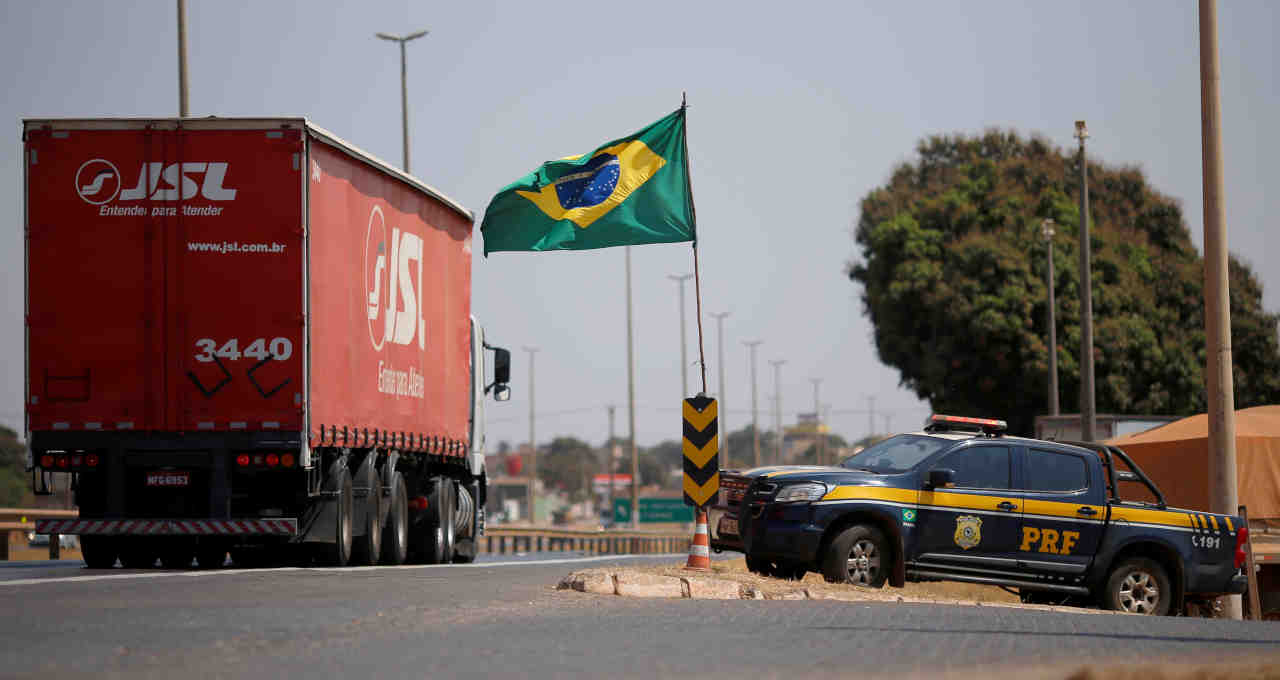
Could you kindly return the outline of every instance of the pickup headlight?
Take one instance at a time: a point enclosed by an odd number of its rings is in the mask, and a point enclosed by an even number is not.
[[[828,491],[826,485],[819,483],[803,483],[784,486],[775,498],[775,502],[808,502],[820,500]]]

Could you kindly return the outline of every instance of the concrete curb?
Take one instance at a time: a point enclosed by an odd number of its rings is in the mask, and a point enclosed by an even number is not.
[[[1113,612],[1060,606],[933,599],[899,596],[881,591],[866,593],[855,590],[837,593],[818,591],[803,587],[763,590],[755,586],[733,580],[703,576],[672,576],[625,570],[585,570],[570,573],[561,580],[556,589],[593,594],[640,598],[797,601],[804,600],[849,602],[853,603],[932,604],[989,607],[1087,614],[1104,614]]]

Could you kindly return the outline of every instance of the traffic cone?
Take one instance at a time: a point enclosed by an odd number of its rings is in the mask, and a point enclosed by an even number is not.
[[[707,513],[702,509],[698,509],[696,516],[696,529],[690,546],[688,558],[685,570],[709,571],[711,567],[710,560],[710,550],[707,523]]]

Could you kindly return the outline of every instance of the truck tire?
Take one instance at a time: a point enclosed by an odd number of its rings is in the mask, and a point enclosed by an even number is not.
[[[195,545],[193,540],[180,537],[168,537],[161,540],[159,548],[159,559],[162,566],[167,569],[187,569],[191,568],[195,553]]]
[[[402,476],[398,473],[392,473],[391,492],[386,522],[382,535],[380,563],[386,565],[403,565],[408,558],[408,506],[406,485]]]
[[[119,557],[122,567],[130,569],[144,569],[154,567],[157,559],[156,548],[152,539],[146,538],[129,537],[122,540],[119,546]]]
[[[197,543],[195,558],[198,566],[203,569],[212,569],[221,568],[225,564],[227,556],[227,549],[224,543],[213,541],[206,542],[202,540]]]
[[[415,547],[416,557],[415,561],[431,564],[446,564],[452,561],[455,533],[453,522],[455,498],[453,481],[446,477],[435,478],[432,492],[428,500],[428,517],[417,525],[413,543]]]
[[[365,496],[359,500],[363,507],[355,515],[363,523],[362,534],[353,537],[351,563],[357,565],[376,565],[381,555],[382,529],[380,522],[381,514],[382,488],[380,477],[376,471],[371,471],[368,480],[368,490]]]
[[[1166,569],[1156,561],[1143,557],[1134,557],[1123,560],[1113,568],[1108,578],[1102,598],[1104,606],[1110,610],[1141,614],[1163,616],[1168,614],[1171,606],[1172,587]]]
[[[830,583],[850,583],[872,588],[881,588],[886,581],[892,565],[887,541],[880,529],[867,525],[855,525],[845,529],[831,541],[823,560],[822,569],[823,576]]]
[[[109,569],[115,566],[117,556],[118,540],[108,536],[87,535],[80,538],[82,555],[87,567],[91,569]]]
[[[350,471],[344,466],[337,466],[333,483],[336,493],[333,503],[335,503],[335,531],[332,543],[321,543],[319,555],[322,565],[336,567],[347,566],[351,558],[353,543],[352,528],[354,499]]]

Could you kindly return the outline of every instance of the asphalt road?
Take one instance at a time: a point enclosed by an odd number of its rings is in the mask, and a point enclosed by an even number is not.
[[[974,670],[986,677],[1026,677],[1020,670],[1033,665],[1194,660],[1203,663],[1268,654],[1280,662],[1280,624],[1031,611],[1010,608],[805,601],[742,601],[642,600],[554,591],[554,585],[569,571],[587,566],[655,562],[650,558],[563,562],[561,556],[536,556],[515,562],[496,555],[490,563],[464,566],[334,569],[293,569],[162,572],[93,571],[51,563],[0,566],[0,676],[13,677],[377,677],[703,677],[726,674],[752,678],[859,677]]]

